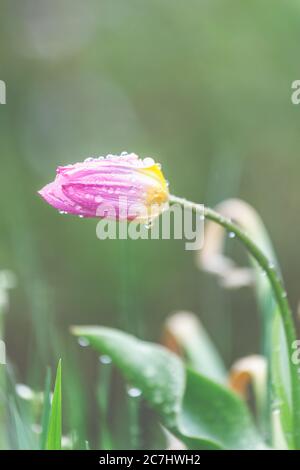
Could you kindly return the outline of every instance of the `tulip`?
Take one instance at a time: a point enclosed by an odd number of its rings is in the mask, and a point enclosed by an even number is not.
[[[57,209],[62,213],[67,213],[77,215],[81,217],[104,217],[119,220],[134,220],[138,222],[148,222],[165,210],[168,206],[169,194],[168,185],[162,173],[160,164],[149,158],[142,159],[133,153],[129,154],[123,152],[120,156],[110,155],[106,157],[89,158],[82,162],[57,168],[56,179],[38,192],[49,204]]]

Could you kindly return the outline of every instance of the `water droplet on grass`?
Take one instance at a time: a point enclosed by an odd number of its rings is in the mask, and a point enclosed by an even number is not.
[[[235,238],[235,236],[236,236],[234,232],[232,232],[232,231],[228,233],[228,237],[231,239]]]
[[[142,395],[142,391],[138,388],[134,387],[130,387],[129,389],[128,387],[127,394],[132,398],[137,398],[141,396]]]

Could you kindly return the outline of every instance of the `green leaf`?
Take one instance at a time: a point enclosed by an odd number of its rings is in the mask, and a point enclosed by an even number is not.
[[[49,426],[46,447],[47,450],[61,450],[61,445],[62,423],[62,415],[61,392],[61,358],[58,364],[54,391],[49,422]]]
[[[159,415],[163,425],[179,438],[191,449],[253,449],[265,447],[254,426],[244,403],[234,394],[222,386],[189,369],[185,369],[183,362],[175,355],[166,349],[158,345],[138,340],[132,336],[117,330],[102,327],[73,327],[73,333],[88,340],[90,346],[100,353],[109,355],[131,385],[140,389],[144,398]]]
[[[49,367],[47,370],[45,383],[44,394],[44,400],[42,418],[42,426],[41,424],[42,429],[40,443],[40,447],[43,451],[44,450],[46,446],[49,426],[49,422],[51,409],[51,389],[50,391],[51,383],[51,370]]]
[[[184,355],[188,364],[195,370],[207,377],[221,383],[225,384],[227,380],[227,372],[222,360],[216,348],[199,319],[195,314],[187,311],[179,311],[169,317],[166,322],[166,332],[173,337],[176,343]]]

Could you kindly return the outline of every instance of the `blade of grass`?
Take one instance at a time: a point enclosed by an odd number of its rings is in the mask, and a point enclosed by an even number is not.
[[[61,358],[58,364],[54,391],[49,422],[49,426],[46,445],[46,450],[61,450],[62,421],[61,384],[61,376],[62,378],[61,369]]]
[[[12,424],[13,435],[12,433],[13,441],[13,446],[16,446],[16,450],[32,450],[36,448],[32,432],[30,428],[30,424],[26,421],[25,417],[21,415],[16,402],[12,396],[9,399],[9,408]]]
[[[108,413],[110,401],[111,378],[112,372],[111,359],[107,356],[103,355],[99,357],[100,365],[100,375],[97,392],[97,396],[101,422],[100,435],[100,448],[104,450],[112,450],[112,442],[111,435],[109,427],[108,418]]]
[[[49,423],[51,407],[51,369],[47,368],[44,391],[44,400],[41,427],[42,425],[42,432],[40,438],[40,447],[43,451],[46,448],[47,436],[48,435]]]

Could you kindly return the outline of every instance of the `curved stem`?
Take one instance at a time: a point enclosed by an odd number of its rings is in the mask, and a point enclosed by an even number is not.
[[[300,383],[298,375],[298,366],[292,362],[292,355],[294,351],[292,346],[296,338],[296,333],[293,321],[291,310],[288,302],[287,295],[279,275],[275,267],[255,243],[249,238],[247,234],[228,218],[224,217],[215,211],[207,207],[200,206],[200,205],[175,196],[170,196],[170,202],[179,204],[184,207],[198,213],[220,225],[230,232],[234,233],[266,274],[272,288],[274,297],[278,305],[286,337],[289,359],[289,367],[291,382],[291,403],[293,418],[293,425],[295,444],[296,448],[300,450]]]

